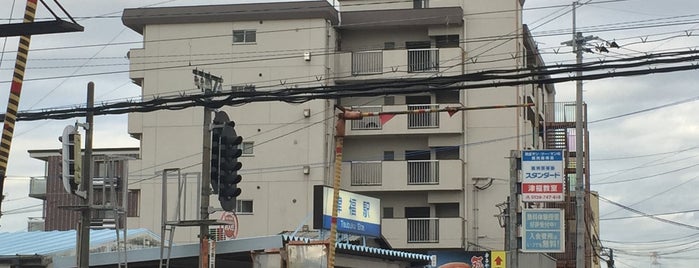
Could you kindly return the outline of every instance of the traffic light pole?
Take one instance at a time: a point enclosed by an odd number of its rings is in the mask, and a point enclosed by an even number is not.
[[[84,158],[83,173],[81,185],[83,186],[83,190],[86,194],[86,198],[82,201],[84,206],[81,210],[81,215],[78,228],[78,244],[77,251],[78,255],[77,264],[79,268],[89,268],[89,255],[90,233],[91,214],[92,194],[92,175],[91,171],[92,163],[92,150],[93,128],[93,118],[94,114],[92,110],[94,106],[94,83],[89,81],[87,91],[86,135],[85,142],[85,153]],[[75,161],[82,161],[82,159],[77,159],[76,157]],[[64,155],[63,157],[69,157]]]
[[[200,220],[202,220],[200,227],[199,238],[200,243],[199,268],[208,268],[210,261],[208,252],[209,248],[209,225],[205,222],[209,217],[210,194],[211,174],[210,169],[211,153],[210,125],[212,122],[212,110],[204,106],[203,133],[202,175],[200,209]]]

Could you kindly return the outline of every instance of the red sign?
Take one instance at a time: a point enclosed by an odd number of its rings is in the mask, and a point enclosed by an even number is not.
[[[224,235],[223,240],[229,240],[237,238],[238,232],[238,220],[237,216],[232,212],[225,212],[220,216],[220,221],[223,222],[228,223],[228,225],[223,225],[219,227],[219,232]]]

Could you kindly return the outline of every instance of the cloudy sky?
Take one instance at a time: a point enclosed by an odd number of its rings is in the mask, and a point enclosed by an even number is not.
[[[696,190],[699,185],[699,142],[695,140],[699,133],[699,121],[697,104],[699,77],[696,70],[672,73],[588,81],[584,83],[584,100],[588,105],[592,188],[606,199],[679,224],[673,224],[638,216],[606,201],[600,201],[602,242],[605,247],[615,248],[616,267],[651,267],[653,251],[660,256],[657,261],[664,267],[695,267],[699,245],[699,215],[692,211],[699,208]],[[87,29],[82,33],[33,36],[20,107],[21,111],[84,103],[87,82],[95,81],[97,101],[137,97],[140,89],[131,84],[127,76],[128,62],[124,56],[130,48],[139,47],[140,36],[122,25],[119,17],[123,9],[148,5],[158,6],[229,3],[239,3],[235,1],[140,0],[136,1],[62,1],[63,6]],[[699,2],[690,0],[629,0],[625,1],[587,0],[577,8],[577,27],[586,35],[593,35],[608,41],[615,41],[622,47],[606,53],[585,53],[585,61],[608,60],[659,52],[695,49],[699,47]],[[26,150],[59,148],[58,137],[66,125],[75,123],[75,119],[17,122],[5,187],[7,198],[2,207],[5,214],[0,221],[0,231],[25,231],[27,217],[41,216],[39,202],[28,197],[28,177],[44,175],[43,162],[30,158]],[[570,49],[559,44],[571,39],[571,1],[549,0],[526,0],[524,20],[532,31],[547,64],[572,63],[575,58]],[[138,142],[130,138],[126,130],[126,116],[101,116],[96,118],[94,147],[138,146]],[[17,38],[0,39],[3,50],[0,67],[0,92],[8,93],[17,46]],[[0,23],[6,23],[10,17],[22,18],[25,2],[20,0],[1,0]],[[556,84],[558,101],[574,101],[574,83]],[[40,5],[38,17],[49,17],[44,7]],[[6,101],[0,101],[0,109],[5,110]],[[108,75],[85,75],[117,71]]]

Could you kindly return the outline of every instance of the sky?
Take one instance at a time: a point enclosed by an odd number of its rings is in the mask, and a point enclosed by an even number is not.
[[[617,267],[655,267],[651,256],[655,251],[659,257],[656,261],[664,267],[695,267],[699,245],[699,214],[690,211],[699,209],[699,199],[695,191],[699,185],[699,142],[698,91],[699,77],[696,70],[661,74],[611,78],[583,82],[584,100],[587,104],[590,136],[591,188],[604,198],[651,215],[684,212],[657,216],[681,224],[672,224],[636,215],[604,200],[600,201],[601,237],[603,246],[613,248]],[[19,111],[80,104],[85,102],[87,82],[95,82],[97,104],[101,101],[139,97],[140,89],[129,81],[126,54],[130,48],[139,48],[141,36],[123,26],[119,17],[123,9],[149,5],[160,6],[241,3],[236,1],[170,0],[60,1],[64,6],[85,28],[86,32],[33,36]],[[628,0],[624,1],[586,0],[576,8],[576,26],[585,36],[592,35],[622,46],[607,53],[597,52],[584,54],[585,63],[653,53],[694,49],[699,48],[699,1],[685,0]],[[0,231],[26,231],[27,217],[41,217],[40,201],[27,197],[29,177],[44,176],[43,162],[29,157],[27,150],[60,148],[58,137],[65,126],[76,122],[72,120],[19,121],[16,126],[5,186],[6,199],[2,206],[5,215],[0,220]],[[574,63],[575,57],[570,48],[560,44],[572,38],[572,2],[556,0],[526,0],[523,21],[529,26],[547,64]],[[94,147],[138,147],[138,141],[128,137],[126,115],[96,117]],[[18,38],[0,39],[3,53],[0,63],[0,92],[8,94]],[[22,18],[25,2],[20,0],[1,0],[0,23],[6,23],[10,17]],[[557,101],[575,101],[575,83],[556,83]],[[50,16],[41,5],[37,17],[44,18]],[[103,72],[117,72],[109,75],[84,75]],[[6,101],[0,101],[0,109],[6,109]],[[74,48],[79,45],[97,45],[88,47]],[[600,45],[605,42],[596,41],[590,43]],[[107,18],[87,18],[102,15]],[[675,25],[658,27],[665,23]]]

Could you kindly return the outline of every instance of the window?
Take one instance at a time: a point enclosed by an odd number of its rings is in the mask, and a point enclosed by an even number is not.
[[[236,203],[236,213],[239,214],[253,214],[253,200],[237,200]]]
[[[234,30],[233,33],[233,43],[255,43],[256,41],[256,30]]]
[[[384,207],[383,210],[383,218],[394,218],[394,212],[393,207]]]
[[[383,161],[393,161],[395,159],[394,152],[395,151],[384,151]]]
[[[450,103],[455,104],[460,103],[460,95],[458,90],[450,90],[448,91],[439,91],[435,93],[435,101],[436,103],[445,104]]]
[[[438,35],[440,36],[435,36],[435,43],[437,48],[458,47],[459,47],[460,42],[459,35]]]
[[[391,50],[395,49],[395,42],[384,42],[384,49],[387,50]]]
[[[413,5],[415,9],[428,8],[428,0],[413,0]]]
[[[436,159],[441,160],[446,160],[450,159],[452,160],[459,159],[460,157],[459,152],[460,154],[460,147],[458,146],[445,146],[443,147],[436,147],[434,148],[436,157]]]
[[[242,145],[242,154],[245,155],[253,155],[254,153],[254,142],[243,142]]]
[[[127,212],[127,217],[139,217],[140,213],[139,212],[139,208],[140,190],[138,189],[130,189],[129,191],[128,189]]]

